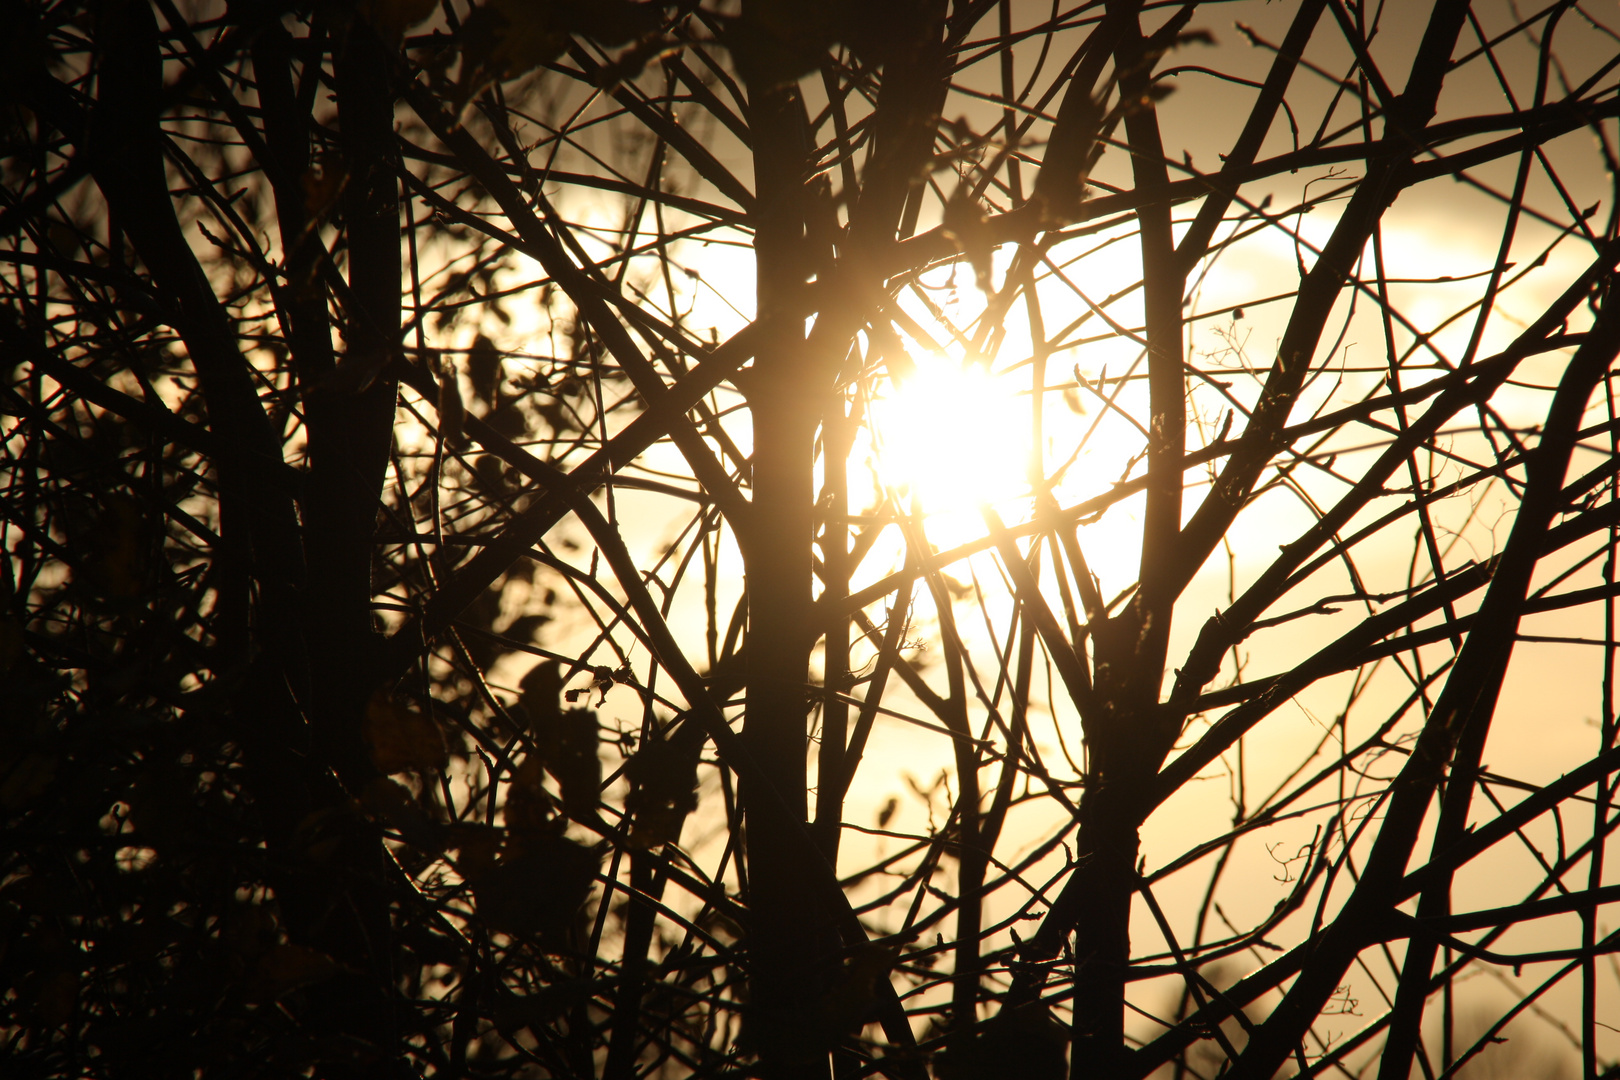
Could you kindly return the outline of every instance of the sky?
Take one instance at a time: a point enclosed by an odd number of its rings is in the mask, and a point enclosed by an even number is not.
[[[1472,183],[1436,179],[1403,193],[1384,221],[1377,251],[1390,281],[1386,308],[1375,295],[1344,295],[1317,358],[1324,374],[1309,385],[1293,415],[1355,402],[1384,380],[1391,346],[1404,356],[1403,386],[1431,379],[1462,355],[1476,329],[1469,307],[1500,257],[1514,282],[1479,331],[1479,356],[1495,353],[1584,267],[1591,249],[1558,227],[1596,202],[1595,229],[1611,215],[1611,182],[1593,132],[1578,130],[1551,143],[1529,173],[1524,204],[1546,219],[1526,218],[1502,251],[1503,202],[1488,189],[1512,187],[1517,157],[1471,171]],[[923,502],[929,541],[943,551],[983,536],[975,503],[988,499],[1014,524],[1030,513],[1023,467],[1031,444],[1032,335],[1021,304],[1014,306],[998,349],[987,355],[953,340],[951,324],[968,332],[986,301],[962,264],[923,272],[894,301],[916,330],[903,341],[921,375],[911,383],[874,379],[869,404],[880,428],[857,444],[852,482],[873,501],[885,490]],[[1128,331],[1142,323],[1134,220],[1127,215],[1050,249],[1036,288],[1048,340],[1038,451],[1059,503],[1070,507],[1140,472],[1141,350]],[[1189,381],[1189,447],[1213,441],[1233,400],[1252,401],[1292,307],[1289,298],[1343,211],[1343,196],[1299,207],[1360,175],[1361,161],[1280,174],[1242,189],[1252,212],[1188,292],[1188,360],[1208,377]],[[1295,12],[1288,0],[1203,4],[1188,28],[1208,32],[1209,43],[1187,43],[1161,63],[1179,71],[1158,110],[1169,160],[1212,172],[1244,121],[1258,79]],[[1547,640],[1520,644],[1498,710],[1487,767],[1519,784],[1543,783],[1587,757],[1596,743],[1602,650]],[[1312,523],[1313,501],[1330,501],[1372,458],[1385,434],[1356,426],[1321,447],[1316,464],[1256,500],[1180,602],[1170,657],[1184,656],[1205,618],[1261,573],[1278,547]],[[1413,676],[1389,662],[1367,679],[1328,678],[1276,713],[1245,742],[1242,789],[1249,806],[1341,730],[1353,742],[1409,699]],[[944,820],[954,765],[949,743],[928,728],[887,717],[876,726],[846,812],[851,823],[913,833]],[[723,341],[753,314],[752,260],[741,233],[716,232],[674,248],[676,298],[688,327]],[[1239,927],[1258,923],[1287,892],[1302,851],[1327,819],[1320,806],[1238,844],[1226,872],[1221,915]],[[1360,108],[1335,85],[1350,68],[1351,52],[1324,21],[1288,96],[1292,114],[1273,123],[1260,157],[1284,153],[1325,129],[1353,141]],[[1149,874],[1230,825],[1238,789],[1235,758],[1190,785],[1148,820],[1141,848]],[[1537,94],[1537,48],[1521,35],[1466,63],[1448,79],[1436,121],[1526,106]],[[1485,484],[1434,507],[1448,570],[1491,556],[1511,528],[1511,497]],[[1246,678],[1282,670],[1315,651],[1369,609],[1355,601],[1254,634],[1239,651]],[[1555,38],[1557,63],[1544,72],[1549,95],[1580,82],[1617,53],[1615,5],[1594,3],[1567,15]],[[964,591],[956,613],[970,651],[992,659],[1011,609],[987,552],[945,568]],[[1135,579],[1140,500],[1127,499],[1081,530],[1081,542],[1108,598]],[[614,505],[638,554],[650,562],[684,539],[692,506],[620,489]],[[1407,531],[1360,545],[1356,562],[1366,590],[1390,596],[1430,573]],[[1405,83],[1429,4],[1387,3],[1370,55],[1397,92]],[[1459,893],[1479,907],[1515,901],[1535,863],[1527,848],[1506,846],[1459,879]],[[1508,425],[1535,424],[1549,397],[1533,384],[1555,379],[1567,352],[1533,362],[1492,403]],[[1156,896],[1181,934],[1196,916],[1209,861],[1160,882]],[[554,346],[555,326],[539,308],[512,303],[512,324],[493,330],[505,346],[543,355]],[[1476,428],[1449,432],[1424,467],[1442,484],[1491,451]],[[1052,834],[1066,812],[1047,798],[1020,806],[1010,820],[1003,858]],[[1039,750],[1050,765],[1080,751],[1074,711],[1059,701],[1037,725]],[[1603,634],[1601,611],[1589,608],[1529,619],[1524,631],[1549,638]],[[1458,56],[1512,27],[1520,16],[1507,1],[1481,0]],[[559,188],[563,214],[606,235],[623,224],[620,208]],[[1520,975],[1466,979],[1469,1000],[1495,1004],[1544,973],[1533,964]],[[878,581],[904,557],[895,529],[875,543],[855,585]],[[703,598],[695,586],[673,597],[670,620],[691,641],[701,634]],[[959,91],[945,109],[981,134],[998,122],[1000,110]],[[1129,155],[1110,147],[1093,176],[1096,196],[1130,184]],[[1342,569],[1329,565],[1295,594],[1302,608],[1353,586]],[[566,653],[596,632],[579,612],[548,627],[545,646]],[[748,160],[719,125],[699,129],[706,146],[747,180]],[[903,844],[893,836],[849,834],[844,868]],[[743,453],[752,444],[747,412],[723,392],[713,402]],[[740,595],[740,561],[729,542],[720,551],[721,611]],[[717,818],[700,819],[688,844],[700,861],[718,857]],[[576,145],[608,155],[614,136],[581,111]],[[997,91],[1001,73],[991,65],[962,73],[961,90]],[[612,693],[603,714],[638,723],[640,705],[627,691]],[[1159,932],[1144,910],[1132,930],[1139,953],[1160,951]],[[1036,84],[1043,86],[1082,31],[1060,34]],[[682,473],[678,454],[660,446],[642,462],[652,472]],[[1168,983],[1145,985],[1135,999],[1148,1012],[1165,1007]],[[1605,984],[1603,1021],[1620,1030],[1620,985]],[[1014,28],[1044,21],[1047,5],[1017,0]],[[654,304],[664,297],[647,259],[631,270]],[[922,717],[923,707],[899,688],[884,698],[890,709]],[[1040,43],[1031,39],[1014,56],[1018,83],[1034,65]],[[927,641],[937,620],[925,598],[915,608],[918,641]],[[1059,871],[1064,855],[1057,849],[1025,876],[1036,883]],[[1554,1019],[1574,1007],[1567,987],[1546,998]],[[502,284],[511,287],[539,272],[519,259]],[[1013,253],[1000,251],[991,281],[1003,289]],[[513,617],[537,603],[519,589],[505,599]],[[1520,944],[1552,939],[1566,927],[1524,930]],[[1209,489],[1189,471],[1188,514]],[[1562,588],[1596,583],[1595,563],[1577,572]],[[814,78],[802,82],[813,112],[826,100]],[[1578,453],[1573,473],[1598,464],[1599,446]],[[923,648],[914,661],[939,686],[939,669]],[[479,327],[467,321],[447,334],[464,347]],[[1279,941],[1299,934],[1309,911],[1278,929]],[[1021,897],[1011,888],[991,906],[1004,916]],[[1444,642],[1422,652],[1430,667],[1450,654]],[[1604,1032],[1601,1053],[1620,1055],[1620,1035]],[[515,688],[521,669],[495,671],[495,681]],[[1413,731],[1421,711],[1408,706],[1400,733]],[[934,175],[944,195],[958,182],[944,169]],[[719,198],[692,176],[688,194]],[[1376,1007],[1342,1019],[1350,1032]],[[1591,825],[1567,822],[1571,843]],[[1369,977],[1350,993],[1376,997]],[[1537,1035],[1557,1044],[1556,1023]],[[938,221],[931,206],[918,227]]]

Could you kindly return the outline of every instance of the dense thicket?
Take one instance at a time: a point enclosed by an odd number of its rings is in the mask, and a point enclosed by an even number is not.
[[[0,9],[0,1070],[9,1076],[1071,1077],[1520,1074],[1566,1039],[1594,1078],[1620,1055],[1608,843],[1616,815],[1616,484],[1617,44],[1611,11],[1576,4],[943,0],[793,2],[15,0]]]

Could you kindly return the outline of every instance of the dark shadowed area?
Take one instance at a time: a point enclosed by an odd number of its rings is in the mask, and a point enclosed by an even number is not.
[[[1224,1080],[1620,1077],[1619,819],[1620,290],[1620,19],[1613,4],[1567,0],[316,0],[10,0],[0,18],[0,1076],[24,1078]]]

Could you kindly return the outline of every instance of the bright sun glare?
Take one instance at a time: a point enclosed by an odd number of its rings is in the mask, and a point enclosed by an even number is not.
[[[915,358],[916,372],[873,404],[880,472],[884,483],[906,497],[914,494],[929,515],[975,514],[981,502],[995,503],[1021,496],[1027,489],[1026,473],[1031,434],[1028,400],[1015,393],[1008,379],[999,378],[979,365],[963,366],[951,357],[924,352]]]

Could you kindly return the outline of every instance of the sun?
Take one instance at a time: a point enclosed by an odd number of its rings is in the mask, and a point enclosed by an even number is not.
[[[1017,393],[1010,378],[1000,377],[980,364],[965,365],[947,356],[930,352],[914,356],[915,372],[874,401],[872,407],[879,473],[885,485],[907,500],[915,499],[929,517],[970,515],[976,518],[981,503],[997,504],[1022,497],[1028,492],[1027,472],[1031,447],[1031,425],[1028,398]]]

